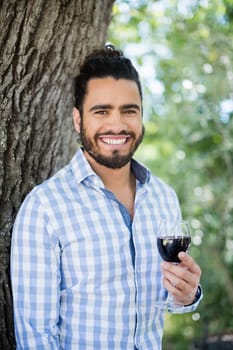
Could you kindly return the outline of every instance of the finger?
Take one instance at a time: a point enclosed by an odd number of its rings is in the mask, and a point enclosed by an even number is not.
[[[182,263],[178,264],[175,264],[167,262],[162,262],[161,266],[163,274],[164,274],[167,272],[171,273],[180,278],[185,279],[185,280],[190,278],[190,274],[193,275],[194,275],[194,273],[188,269],[186,265]]]
[[[187,268],[182,267],[181,264],[176,265],[168,263],[162,263],[162,268],[164,279],[168,280],[171,285],[175,285],[178,289],[183,291],[186,294],[188,294],[194,290],[196,290],[199,283],[200,279],[199,275],[195,274],[187,269]]]
[[[183,291],[186,293],[190,292],[196,285],[197,284],[192,284],[187,282],[185,279],[181,278],[177,275],[173,275],[175,274],[168,272],[170,271],[166,271],[163,276],[164,277],[164,281],[166,281],[172,285],[170,286],[172,286],[181,291]]]
[[[184,252],[180,252],[178,256],[181,261],[181,265],[186,267],[190,271],[197,275],[200,279],[201,273],[201,269],[200,267],[191,256]]]
[[[175,282],[174,284],[174,279],[170,280],[165,277],[163,279],[163,284],[166,289],[171,293],[176,301],[177,302],[182,305],[188,305],[192,304],[195,299],[196,292],[197,288],[190,288],[190,286],[186,284],[182,284],[182,288],[180,281],[177,281],[177,285]]]
[[[176,302],[180,303],[182,305],[188,304],[187,303],[188,298],[186,297],[190,294],[187,292],[185,292],[185,291],[178,288],[178,285],[175,284],[168,279],[164,278],[163,280],[163,284],[166,289],[167,289],[170,294],[172,294]]]

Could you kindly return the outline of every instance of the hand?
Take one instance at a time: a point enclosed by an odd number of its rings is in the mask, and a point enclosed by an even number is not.
[[[180,252],[178,256],[182,263],[176,264],[164,261],[161,265],[163,276],[163,282],[164,286],[174,297],[175,301],[183,305],[189,305],[193,303],[195,299],[195,297],[200,280],[201,274],[201,270],[199,266],[191,256],[184,252]]]

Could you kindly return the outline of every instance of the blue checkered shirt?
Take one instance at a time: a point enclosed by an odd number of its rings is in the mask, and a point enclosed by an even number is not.
[[[132,221],[127,210],[103,184],[101,180],[93,171],[80,148],[68,165],[51,178],[35,188],[26,198],[18,213],[13,232],[11,258],[11,271],[14,305],[15,329],[17,349],[42,350],[62,349],[69,350],[107,350],[160,349],[163,330],[163,314],[153,303],[164,291],[161,283],[160,260],[156,245],[157,224],[162,217],[174,219],[180,216],[180,210],[176,195],[172,189],[159,179],[151,175],[147,169],[134,160],[130,163],[137,180],[134,217]],[[180,312],[191,311],[196,308],[198,302],[191,306],[183,308]]]

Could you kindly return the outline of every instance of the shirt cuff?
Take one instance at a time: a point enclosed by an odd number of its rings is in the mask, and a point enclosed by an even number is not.
[[[173,314],[178,314],[191,312],[195,311],[198,306],[200,302],[203,297],[203,294],[201,286],[199,285],[197,289],[196,296],[194,302],[192,304],[183,306],[177,308],[171,309],[169,309],[169,312]]]

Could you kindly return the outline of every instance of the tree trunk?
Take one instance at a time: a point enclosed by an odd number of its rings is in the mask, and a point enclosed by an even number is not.
[[[72,78],[77,74],[79,65],[84,56],[94,48],[99,47],[104,44],[108,25],[110,21],[113,0],[1,0],[0,5],[0,73],[1,78],[0,95],[0,108],[1,112],[0,127],[0,349],[6,350],[15,348],[13,328],[12,306],[9,276],[9,261],[11,230],[16,213],[25,195],[37,184],[43,181],[69,160],[76,146],[71,116],[72,106]]]

